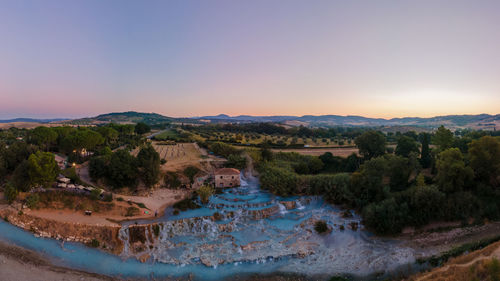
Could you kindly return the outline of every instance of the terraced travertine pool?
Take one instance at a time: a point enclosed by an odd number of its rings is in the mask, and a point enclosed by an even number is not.
[[[257,178],[242,178],[242,186],[212,196],[209,203],[198,209],[186,211],[174,216],[171,211],[155,221],[129,222],[123,225],[119,237],[126,245],[120,257],[89,248],[77,243],[65,243],[63,248],[59,241],[35,237],[31,234],[4,222],[0,222],[0,239],[43,253],[57,264],[103,274],[127,277],[177,277],[190,275],[197,280],[217,280],[237,274],[287,272],[325,278],[338,273],[345,273],[360,276],[389,271],[415,263],[415,252],[398,241],[378,238],[363,228],[357,215],[345,216],[344,211],[326,203],[320,197],[278,197],[260,189]],[[136,250],[130,240],[130,228],[136,224],[156,223],[160,226],[158,236],[146,235],[145,247]],[[332,231],[326,234],[317,234],[314,230],[314,221],[325,220]],[[134,258],[146,254],[150,257],[148,262],[142,264]],[[352,223],[359,226],[357,230],[351,228]]]

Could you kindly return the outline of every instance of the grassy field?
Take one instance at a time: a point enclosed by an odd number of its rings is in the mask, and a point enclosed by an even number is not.
[[[331,153],[335,156],[343,157],[347,157],[353,153],[357,154],[358,155],[359,150],[355,147],[337,147],[335,148],[323,148],[313,149],[309,148],[297,149],[272,149],[273,152],[295,152],[300,154],[305,155],[319,156],[327,152]]]
[[[179,137],[178,133],[174,130],[168,130],[164,132],[155,136],[155,139],[158,140],[162,140],[175,139]]]

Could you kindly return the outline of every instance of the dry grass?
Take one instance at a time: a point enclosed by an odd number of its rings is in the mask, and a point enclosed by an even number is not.
[[[473,280],[496,281],[500,281],[500,262],[498,261],[500,258],[500,242],[496,242],[480,250],[461,256],[451,259],[441,267],[436,268],[429,272],[419,274],[409,278],[409,280],[422,281],[434,280],[451,281],[468,281]]]

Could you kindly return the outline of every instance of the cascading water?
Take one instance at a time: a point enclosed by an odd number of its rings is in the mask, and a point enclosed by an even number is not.
[[[285,206],[281,203],[277,203],[278,207],[279,207],[279,211],[281,215],[285,215],[287,212],[288,214],[288,212]]]
[[[303,210],[305,208],[300,201],[301,200],[296,200],[296,208],[299,210]]]
[[[341,210],[327,204],[319,197],[315,196],[287,198],[278,197],[259,189],[257,179],[242,179],[242,187],[224,190],[221,194],[212,196],[209,202],[199,209],[182,212],[178,215],[168,215],[156,221],[160,229],[156,238],[148,232],[147,237],[153,237],[152,242],[146,241],[146,247],[130,248],[123,249],[136,257],[148,254],[154,261],[180,266],[193,265],[209,267],[215,269],[228,264],[242,266],[254,264],[267,268],[279,266],[279,271],[313,274],[356,273],[361,274],[382,271],[415,261],[413,249],[399,246],[397,242],[377,239],[363,229],[358,216],[344,218]],[[329,234],[321,235],[314,233],[314,223],[318,220],[325,220],[332,229]],[[120,233],[120,238],[127,244],[130,240],[128,229],[124,226]],[[348,227],[353,223],[360,225],[359,232]],[[286,260],[284,264],[280,262]]]
[[[228,189],[214,196],[202,208],[183,212],[175,216],[167,211],[165,216],[154,221],[133,222],[123,225],[117,235],[124,245],[122,259],[99,250],[86,247],[78,243],[66,242],[63,250],[56,240],[38,238],[11,225],[0,221],[0,237],[24,247],[43,252],[59,261],[63,261],[62,265],[99,273],[124,277],[178,277],[190,275],[189,280],[221,280],[236,274],[286,272],[313,275],[315,280],[327,280],[329,276],[340,273],[364,274],[377,273],[413,264],[415,260],[415,251],[394,240],[376,238],[360,226],[354,231],[350,225],[360,223],[360,218],[355,214],[346,218],[343,211],[324,202],[321,198],[316,196],[281,198],[259,189],[257,179],[245,179],[245,185],[238,188]],[[322,235],[316,234],[313,224],[318,220],[325,220],[332,231]],[[287,213],[280,213],[280,204],[287,209]],[[128,257],[137,257],[148,262],[143,263]]]

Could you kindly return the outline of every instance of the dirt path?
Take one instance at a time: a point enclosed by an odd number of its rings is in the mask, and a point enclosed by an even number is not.
[[[76,172],[78,176],[82,181],[88,185],[92,186],[96,186],[96,185],[92,180],[89,174],[89,163],[88,161],[76,166]]]
[[[460,264],[449,264],[436,269],[432,271],[427,274],[425,274],[416,278],[415,281],[432,280],[434,280],[430,278],[435,278],[435,274],[445,272],[449,270],[453,270],[457,268],[469,267],[478,262],[484,260],[495,258],[499,259],[500,257],[500,247],[499,247],[489,255],[481,255],[475,258],[468,262]]]

